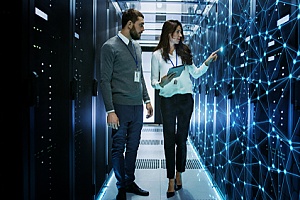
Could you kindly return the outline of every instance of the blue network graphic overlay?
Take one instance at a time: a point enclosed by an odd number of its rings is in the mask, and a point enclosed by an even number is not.
[[[199,28],[190,40],[195,64],[200,65],[215,49],[222,48],[218,55],[218,60],[210,65],[208,72],[194,82],[194,111],[190,128],[190,136],[205,166],[210,173],[214,182],[226,199],[300,200],[300,61],[299,36],[300,4],[299,0],[282,1],[278,0],[250,0],[232,1],[219,0],[212,3],[211,8],[204,18],[199,18]]]

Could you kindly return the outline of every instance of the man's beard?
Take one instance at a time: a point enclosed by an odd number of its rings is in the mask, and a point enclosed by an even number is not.
[[[136,31],[135,27],[133,25],[133,27],[130,31],[130,35],[132,39],[137,40],[141,39],[140,38],[140,36]]]

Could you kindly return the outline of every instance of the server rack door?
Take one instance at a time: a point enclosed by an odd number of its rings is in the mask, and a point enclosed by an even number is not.
[[[96,193],[100,192],[102,187],[105,187],[105,183],[112,168],[110,148],[111,148],[111,129],[107,127],[106,121],[106,117],[107,117],[103,101],[101,90],[97,89],[97,93],[96,104],[94,109],[96,116],[96,130],[95,141],[96,139],[95,148],[95,185]],[[104,42],[109,38],[117,34],[118,28],[118,24],[120,24],[120,17],[112,3],[113,2],[102,0],[97,2],[96,17],[95,25],[96,29],[95,40],[95,69],[94,67],[95,75],[95,79],[100,81],[100,76],[101,72],[100,70],[101,48]]]
[[[94,111],[95,107],[95,93],[93,93],[95,81],[94,72],[95,44],[94,36],[95,32],[94,17],[96,8],[93,0],[84,1],[74,0],[72,8],[72,45],[71,49],[72,53],[72,68],[71,72],[73,80],[73,105],[72,109],[73,117],[73,126],[74,130],[73,134],[74,154],[74,173],[74,191],[75,199],[81,199],[88,200],[94,199],[95,193],[95,169],[95,161],[96,135],[95,128],[96,124]]]
[[[22,68],[24,68],[24,83],[22,87],[24,90],[24,119],[23,146],[24,154],[23,158],[24,186],[24,199],[68,199],[72,198],[71,192],[72,190],[72,176],[70,172],[72,169],[71,161],[72,156],[70,149],[72,146],[69,142],[72,131],[71,126],[71,107],[69,81],[69,54],[70,37],[69,34],[69,2],[63,2],[39,1],[33,3],[32,1],[23,1],[23,9],[22,22],[24,22],[24,26],[22,30],[23,39],[22,58]]]

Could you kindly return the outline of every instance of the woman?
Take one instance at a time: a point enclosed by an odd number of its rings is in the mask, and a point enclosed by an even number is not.
[[[190,75],[194,78],[197,79],[207,71],[209,64],[217,59],[217,52],[220,50],[213,52],[199,68],[193,64],[191,51],[189,47],[183,43],[184,39],[182,24],[177,20],[168,20],[163,25],[158,45],[155,48],[151,60],[151,83],[152,87],[159,90],[159,94],[161,98],[161,110],[163,129],[164,147],[166,163],[167,177],[169,181],[167,193],[167,198],[174,196],[176,190],[180,190],[182,187],[181,173],[185,171],[187,148],[186,144],[188,135],[190,120],[193,111],[192,82]],[[180,76],[176,77],[174,72],[167,75],[169,68],[184,65],[184,69]]]

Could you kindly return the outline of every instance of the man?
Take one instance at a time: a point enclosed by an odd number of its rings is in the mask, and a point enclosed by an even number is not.
[[[143,124],[143,104],[146,103],[147,117],[153,116],[153,110],[147,90],[143,75],[142,64],[142,51],[139,43],[134,40],[139,40],[144,28],[144,15],[135,9],[130,9],[122,13],[122,28],[117,35],[111,38],[104,43],[101,49],[101,68],[100,77],[101,75],[100,85],[107,114],[107,122],[109,127],[112,127],[112,164],[116,179],[116,185],[118,189],[117,200],[126,200],[126,192],[132,193],[143,196],[148,196],[149,192],[142,189],[134,182],[135,178],[135,165]]]

